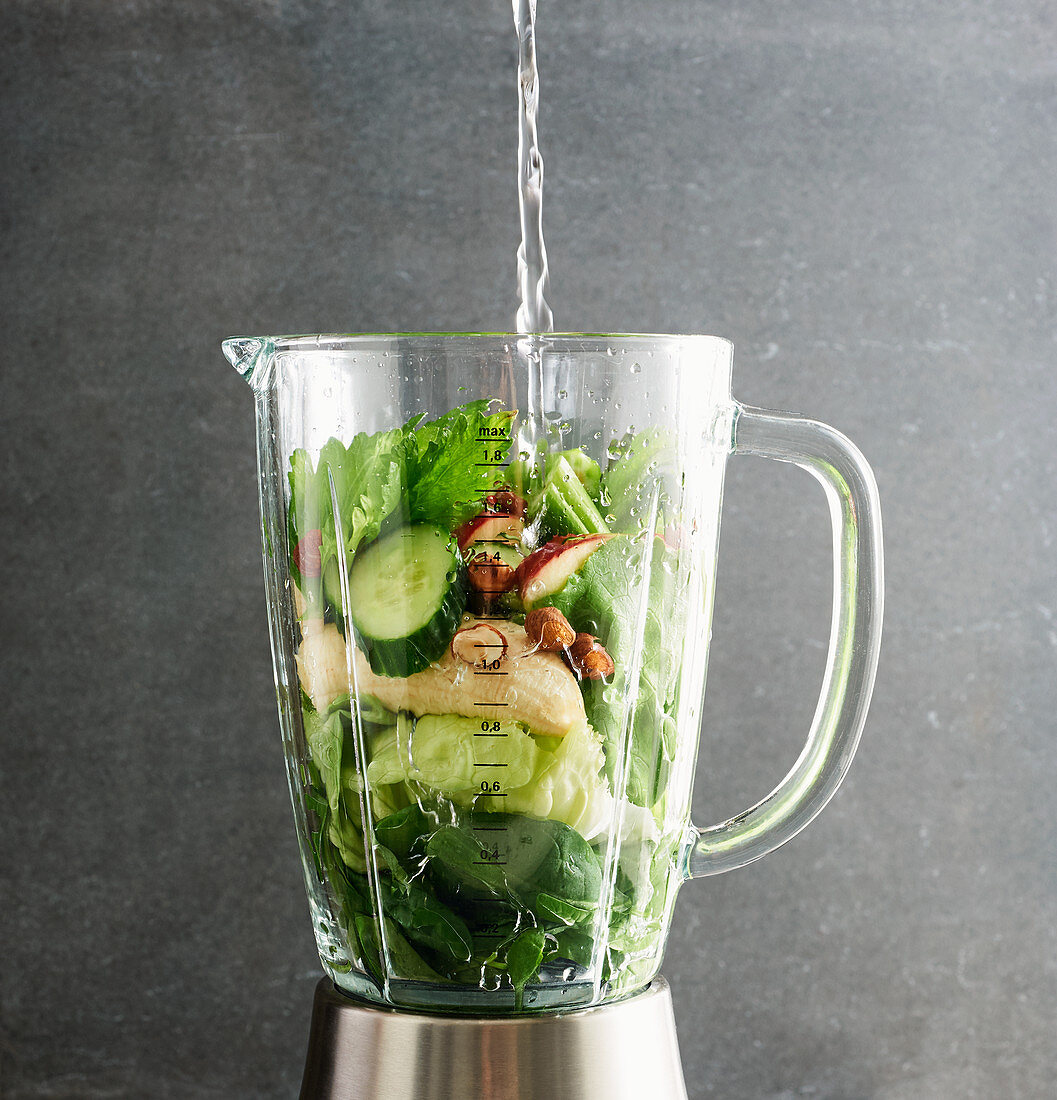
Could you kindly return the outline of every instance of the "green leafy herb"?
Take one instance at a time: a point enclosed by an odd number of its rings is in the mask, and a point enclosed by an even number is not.
[[[419,425],[407,435],[405,453],[410,519],[452,530],[480,509],[485,495],[504,480],[502,471],[510,449],[513,412],[487,413],[487,402],[481,401],[460,408],[433,422]]]

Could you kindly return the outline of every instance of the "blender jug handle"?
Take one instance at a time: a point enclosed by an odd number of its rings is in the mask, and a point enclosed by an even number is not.
[[[841,784],[855,752],[865,720],[878,662],[883,604],[883,569],[879,499],[874,475],[856,446],[834,429],[815,420],[736,405],[733,453],[756,455],[799,465],[818,479],[826,492],[833,526],[834,560],[833,613],[827,667],[816,712],[803,751],[787,775],[766,798],[735,817],[704,829],[691,825],[683,863],[686,877],[708,876],[734,869],[766,855],[796,835],[820,812]]]

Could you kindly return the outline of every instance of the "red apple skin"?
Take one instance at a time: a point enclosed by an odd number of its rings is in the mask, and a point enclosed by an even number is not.
[[[609,534],[559,536],[549,541],[525,559],[517,568],[517,583],[520,596],[526,608],[531,609],[536,602],[558,591],[591,554],[613,535]]]
[[[509,541],[520,542],[524,531],[524,522],[520,515],[481,513],[460,526],[456,533],[459,548],[463,550],[475,543],[487,541]]]
[[[516,516],[520,517],[524,515],[527,507],[525,499],[517,494],[509,490],[502,490],[485,497],[486,512]]]

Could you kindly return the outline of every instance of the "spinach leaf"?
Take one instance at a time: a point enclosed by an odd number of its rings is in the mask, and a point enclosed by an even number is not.
[[[515,991],[515,1011],[521,1011],[523,1004],[523,996],[526,985],[538,977],[543,958],[546,938],[544,931],[538,927],[532,927],[521,932],[508,947],[506,958],[507,972]]]
[[[426,962],[405,937],[394,921],[386,918],[384,922],[386,943],[391,970],[398,978],[436,982],[443,982],[445,978]],[[354,929],[362,949],[365,968],[380,984],[386,971],[377,934],[377,927],[374,917],[357,914],[354,919]]]
[[[375,835],[378,842],[395,855],[401,865],[408,874],[414,873],[412,862],[420,862],[424,852],[426,840],[436,826],[436,822],[415,802],[405,808],[378,820],[375,825]]]
[[[457,824],[441,826],[426,843],[430,876],[441,894],[460,908],[502,902],[521,912],[531,911],[540,923],[557,920],[562,923],[575,923],[589,919],[597,909],[602,882],[601,866],[597,854],[578,832],[561,822],[500,813],[472,813]],[[487,837],[503,835],[501,850],[487,846],[474,831],[476,827]]]
[[[386,916],[397,923],[411,942],[436,951],[448,964],[468,963],[473,956],[473,940],[465,921],[420,884],[410,880],[400,881],[395,878],[384,881],[385,893],[383,904]]]
[[[590,966],[594,949],[594,939],[588,932],[578,928],[568,928],[557,931],[555,938],[554,957],[568,960],[578,966],[586,969]]]

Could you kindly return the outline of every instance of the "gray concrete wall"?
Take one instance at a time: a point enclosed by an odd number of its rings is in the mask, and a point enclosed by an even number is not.
[[[0,787],[0,1096],[11,1097],[279,1098],[295,1095],[318,967],[298,867],[274,711],[258,547],[250,392],[220,358],[219,339],[238,332],[509,328],[515,312],[515,49],[508,4],[497,0],[398,5],[378,2],[9,0],[0,7],[3,352],[0,439],[4,557]],[[752,868],[683,889],[667,961],[693,1099],[982,1100],[1052,1096],[1057,1012],[1057,795],[1057,427],[1057,21],[1044,0],[684,3],[540,2],[546,224],[559,328],[717,332],[737,341],[736,393],[744,402],[809,412],[846,430],[873,462],[883,494],[890,593],[881,670],[861,753],[843,791],[807,833]],[[821,494],[807,476],[749,459],[733,462],[728,483],[704,751],[694,800],[699,820],[723,818],[766,792],[795,756],[814,705],[828,622],[828,538]]]

